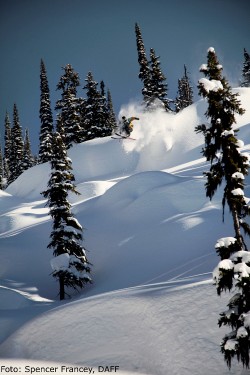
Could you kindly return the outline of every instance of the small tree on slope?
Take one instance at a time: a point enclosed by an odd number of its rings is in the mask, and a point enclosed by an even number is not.
[[[20,124],[18,110],[16,104],[14,104],[13,115],[13,126],[11,129],[11,146],[9,158],[9,175],[8,184],[10,184],[11,183],[21,175],[23,171],[23,163],[22,165],[23,160],[24,144],[22,134],[22,128]]]
[[[11,125],[9,115],[6,111],[5,122],[4,145],[4,161],[3,159],[4,169],[5,184],[7,187],[7,182],[9,181],[10,177],[9,163],[10,163],[11,148],[12,144],[11,139]]]
[[[244,48],[244,61],[243,65],[242,74],[241,87],[250,87],[250,56],[248,52]]]
[[[29,136],[29,132],[27,128],[25,131],[24,145],[23,160],[23,170],[26,170],[30,168],[35,164],[34,157],[32,156],[30,140]]]
[[[166,79],[164,75],[161,70],[160,65],[159,56],[156,56],[155,51],[152,47],[150,50],[150,56],[151,78],[151,97],[150,102],[156,100],[154,99],[159,99],[164,105],[165,108],[167,112],[171,112],[170,104],[171,100],[170,101],[167,97],[168,86],[166,82]],[[150,103],[149,106],[150,108]]]
[[[68,200],[68,192],[79,194],[76,190],[74,183],[74,177],[72,173],[71,160],[68,158],[66,148],[59,133],[55,133],[53,140],[53,154],[51,162],[51,176],[48,185],[48,189],[42,193],[48,200],[48,205],[50,209],[50,214],[53,219],[53,229],[51,235],[51,241],[47,248],[53,248],[55,257],[51,262],[54,277],[59,280],[60,292],[60,300],[65,299],[65,287],[75,288],[83,288],[85,284],[91,282],[90,274],[90,264],[87,259],[85,250],[81,244],[82,238],[82,227],[71,212],[71,206]]]
[[[235,114],[243,115],[244,111],[241,107],[237,95],[233,93],[226,79],[222,75],[222,67],[219,63],[214,48],[209,48],[207,58],[207,64],[203,64],[200,69],[207,78],[199,79],[199,94],[207,99],[208,107],[205,115],[210,121],[209,125],[198,125],[195,131],[204,133],[205,141],[205,146],[202,153],[211,164],[209,172],[204,173],[207,177],[206,188],[206,194],[211,199],[223,181],[225,185],[222,203],[224,212],[226,203],[233,218],[234,237],[226,237],[218,240],[215,248],[221,259],[213,274],[219,296],[222,291],[234,289],[237,293],[229,300],[228,310],[220,314],[219,325],[227,325],[231,327],[232,331],[224,337],[221,343],[221,350],[230,369],[232,359],[235,355],[244,366],[249,367],[250,331],[250,256],[243,237],[242,231],[249,235],[250,229],[244,219],[250,212],[248,204],[249,200],[244,195],[244,178],[248,172],[249,158],[240,152],[240,148],[244,143],[236,138],[237,131],[232,128],[236,122]]]
[[[42,59],[41,61],[40,68],[40,88],[41,92],[40,97],[40,115],[39,115],[41,123],[39,141],[40,141],[39,150],[39,162],[42,163],[50,161],[52,154],[52,146],[53,124],[53,119],[50,100],[50,94],[45,65]]]
[[[111,131],[107,132],[107,113],[106,108],[104,104],[103,96],[98,89],[98,83],[95,81],[91,72],[88,72],[86,80],[85,78],[86,84],[84,87],[87,96],[86,100],[84,104],[85,108],[84,113],[84,120],[83,126],[85,134],[86,140],[88,140],[100,137],[104,137],[111,134]]]
[[[0,143],[0,189],[3,190],[4,186],[4,170],[3,161],[2,148]]]
[[[55,109],[60,111],[60,117],[63,122],[64,130],[64,142],[67,148],[69,148],[75,143],[81,143],[81,138],[82,130],[80,124],[80,113],[79,100],[76,96],[77,92],[77,88],[80,84],[79,74],[74,71],[73,67],[68,63],[64,68],[63,66],[64,73],[61,77],[57,86],[57,90],[61,90],[61,99],[57,101]]]
[[[193,91],[188,78],[186,66],[184,64],[184,76],[180,79],[178,81],[178,95],[175,102],[176,111],[177,113],[183,109],[187,107],[193,103]]]

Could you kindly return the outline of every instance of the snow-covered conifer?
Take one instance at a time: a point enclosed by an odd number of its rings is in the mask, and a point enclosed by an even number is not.
[[[136,22],[135,27],[136,41],[137,45],[138,59],[139,67],[140,65],[139,75],[138,75],[143,84],[142,92],[143,98],[146,107],[152,96],[151,85],[151,75],[149,63],[146,54],[144,43],[142,37],[141,31],[139,26]]]
[[[182,78],[178,80],[178,92],[177,97],[175,102],[175,106],[176,112],[178,112],[183,109],[187,107],[193,103],[193,92],[192,87],[190,83],[189,78],[187,74],[187,70],[185,64],[184,66],[184,74]]]
[[[3,158],[2,147],[0,143],[0,189],[3,190],[4,188],[4,169]]]
[[[111,95],[110,90],[107,90],[107,95],[105,91],[105,86],[103,81],[101,81],[100,84],[100,93],[102,98],[102,102],[101,102],[103,109],[103,122],[104,136],[110,136],[113,132],[113,131],[116,127],[116,121],[114,112],[113,108],[112,99]]]
[[[108,120],[109,126],[111,130],[111,134],[116,127],[117,127],[117,123],[115,113],[113,107],[112,99],[111,95],[110,90],[107,90],[107,104],[108,116]]]
[[[40,97],[40,119],[41,123],[39,141],[40,141],[38,158],[40,163],[44,163],[45,162],[50,161],[52,154],[52,145],[53,123],[53,119],[50,100],[50,94],[45,65],[42,59],[41,61],[40,70],[40,88],[41,92]]]
[[[13,115],[13,125],[11,129],[11,146],[9,162],[9,170],[10,176],[9,174],[8,184],[14,181],[23,171],[23,160],[24,144],[22,134],[22,129],[19,120],[18,110],[16,104],[14,104]]]
[[[107,112],[105,107],[104,100],[103,96],[98,89],[98,83],[95,81],[91,72],[88,72],[86,80],[85,78],[86,83],[84,87],[86,90],[86,95],[87,97],[83,105],[84,109],[83,125],[82,125],[84,133],[85,140],[89,140],[94,138],[108,136],[106,127],[107,121]]]
[[[156,56],[155,51],[152,47],[150,50],[150,73],[151,79],[150,77],[151,96],[149,100],[148,107],[150,108],[151,104],[153,104],[155,100],[158,100],[162,102],[167,112],[171,112],[172,111],[170,105],[171,100],[167,98],[167,96],[168,86],[166,82],[166,78],[162,72],[161,69],[160,65],[159,56]]]
[[[226,203],[231,213],[234,232],[234,237],[226,237],[217,241],[216,250],[221,259],[214,272],[214,280],[216,284],[218,293],[235,288],[237,292],[228,305],[229,309],[221,314],[219,325],[228,325],[233,330],[222,339],[221,350],[229,368],[234,355],[244,366],[249,367],[250,334],[250,326],[245,323],[245,317],[250,311],[250,256],[244,238],[243,233],[250,235],[250,226],[244,219],[250,212],[248,204],[249,199],[244,196],[244,177],[248,174],[249,158],[240,152],[243,142],[237,139],[237,131],[233,128],[236,123],[235,114],[242,115],[244,112],[238,99],[238,95],[233,93],[225,77],[222,76],[222,67],[219,63],[214,49],[209,47],[207,58],[207,64],[203,64],[200,69],[206,77],[199,80],[199,94],[207,100],[208,106],[206,113],[210,123],[197,126],[196,131],[204,133],[205,141],[205,146],[202,153],[211,164],[209,171],[205,173],[207,178],[206,187],[206,194],[211,200],[220,185],[224,182],[224,191],[222,203],[224,212]]]
[[[4,143],[4,154],[3,159],[4,169],[5,183],[7,184],[8,181],[10,177],[9,165],[10,161],[11,145],[12,144],[11,139],[11,124],[9,116],[10,115],[6,112],[5,120],[5,124]]]
[[[109,116],[107,104],[107,98],[105,90],[105,85],[103,81],[101,81],[100,84],[100,91],[101,99],[100,103],[101,105],[100,124],[103,130],[103,136],[108,136],[112,134],[112,130],[109,123]]]
[[[81,142],[82,131],[80,122],[80,111],[79,100],[76,96],[77,92],[77,88],[80,84],[80,81],[78,73],[76,73],[70,64],[63,67],[64,73],[61,77],[57,86],[57,90],[62,90],[61,99],[57,101],[55,109],[60,111],[60,115],[63,122],[65,134],[64,135],[64,141],[67,148],[72,147],[73,143],[77,143]]]
[[[244,61],[243,65],[242,74],[241,87],[250,87],[250,56],[248,52],[244,48]]]
[[[28,129],[25,130],[24,144],[23,161],[23,170],[26,170],[30,168],[35,164],[34,159],[32,155],[31,148],[29,133]]]
[[[67,287],[76,289],[84,287],[86,283],[91,282],[90,274],[90,264],[87,259],[85,250],[82,244],[82,227],[71,211],[71,206],[68,200],[68,196],[69,192],[79,194],[74,183],[74,176],[72,172],[72,168],[71,161],[67,155],[66,148],[59,133],[55,132],[53,139],[53,155],[51,161],[51,175],[48,184],[48,189],[42,193],[48,200],[47,204],[50,209],[50,214],[53,220],[53,229],[51,233],[51,240],[48,247],[53,249],[54,258],[52,259],[51,264],[53,271],[53,276],[59,281],[60,295],[60,300],[65,299],[66,291]]]

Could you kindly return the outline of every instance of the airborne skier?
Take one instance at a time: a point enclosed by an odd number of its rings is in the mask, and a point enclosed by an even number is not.
[[[123,134],[127,137],[129,137],[131,132],[133,131],[133,126],[132,121],[135,120],[139,120],[139,118],[137,117],[133,117],[127,118],[124,116],[122,116],[122,120],[120,130],[120,135],[124,135]]]

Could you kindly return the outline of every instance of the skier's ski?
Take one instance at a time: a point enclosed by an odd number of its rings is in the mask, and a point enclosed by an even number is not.
[[[136,139],[129,136],[124,136],[118,133],[115,133],[116,137],[112,136],[110,137],[113,139],[119,139],[117,140],[122,139],[136,140]]]

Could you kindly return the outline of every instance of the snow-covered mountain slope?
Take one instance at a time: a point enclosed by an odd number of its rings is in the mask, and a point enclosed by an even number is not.
[[[210,374],[224,375],[228,374],[217,347],[221,332],[214,326],[217,319],[218,303],[214,297],[214,290],[209,281],[198,281],[194,278],[181,282],[156,284],[113,292],[86,299],[86,301],[80,300],[41,316],[22,329],[2,346],[1,351],[7,357],[23,357],[34,360],[55,361],[62,364],[73,363],[79,366],[103,366],[118,365],[121,370],[126,371],[130,374],[140,373],[151,374],[195,375]],[[241,374],[241,370],[236,368],[234,374]]]
[[[137,140],[114,140],[109,137],[95,140],[76,145],[69,151],[80,196],[71,196],[73,211],[80,223],[86,228],[84,232],[85,245],[89,252],[88,256],[93,265],[92,269],[93,283],[82,294],[74,296],[75,302],[59,303],[57,299],[58,285],[51,276],[50,261],[53,252],[47,249],[51,227],[51,221],[41,193],[46,187],[50,170],[49,164],[39,165],[25,172],[1,194],[0,236],[1,240],[0,293],[2,341],[11,333],[14,334],[0,346],[0,356],[12,358],[27,358],[93,366],[118,364],[121,371],[156,375],[167,374],[228,374],[219,351],[219,343],[223,333],[217,329],[217,316],[226,303],[224,299],[217,299],[215,288],[211,283],[211,272],[219,260],[213,247],[218,238],[232,235],[232,223],[229,214],[222,223],[221,202],[221,191],[210,203],[205,195],[203,173],[208,167],[201,157],[202,137],[194,132],[195,126],[205,122],[206,102],[199,101],[176,115],[167,114],[160,111],[148,114],[143,113],[138,105],[129,105],[121,109],[121,115],[137,115],[141,120],[135,123],[133,136]],[[250,89],[238,89],[245,114],[237,119],[237,125],[240,129],[239,136],[245,143],[246,152],[250,151]],[[233,374],[241,374],[241,370],[235,366]],[[14,332],[21,324],[29,322],[18,331]],[[250,196],[248,185],[245,194]]]

